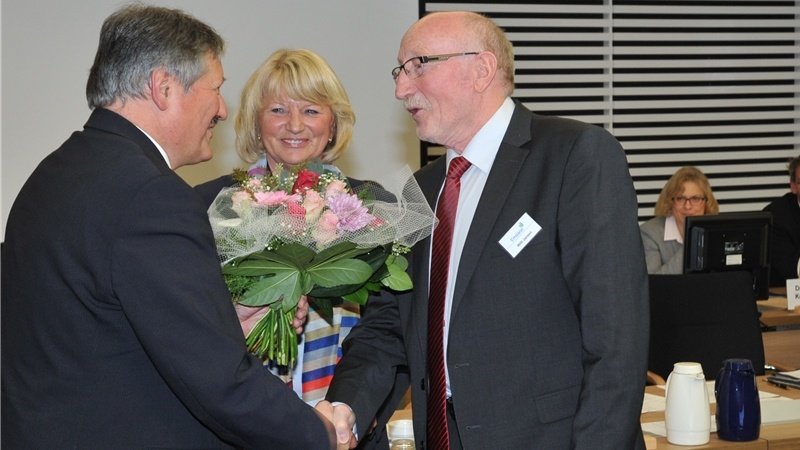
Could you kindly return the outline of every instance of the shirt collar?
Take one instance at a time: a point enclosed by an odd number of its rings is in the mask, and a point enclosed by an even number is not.
[[[678,229],[676,220],[674,216],[670,215],[671,216],[666,217],[665,221],[664,242],[673,240],[677,241],[681,244],[683,244],[683,240]]]
[[[137,127],[155,146],[165,161],[167,165],[171,170],[172,168],[168,155],[155,139],[154,139],[145,131],[141,128],[137,126]]]
[[[488,174],[501,144],[511,119],[515,106],[513,101],[507,97],[496,112],[483,126],[470,141],[464,150],[461,155],[465,157],[472,165],[477,167],[483,173]],[[453,150],[448,148],[447,153],[448,167],[450,160],[459,155]]]

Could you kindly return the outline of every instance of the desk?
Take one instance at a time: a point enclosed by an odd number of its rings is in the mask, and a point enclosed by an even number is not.
[[[797,310],[791,311],[787,310],[788,300],[784,297],[770,297],[769,299],[757,302],[758,309],[761,313],[760,322],[769,327],[800,326],[800,314]]]
[[[650,435],[645,433],[648,449],[667,450],[685,450],[694,448],[711,449],[755,450],[794,449],[800,448],[800,423],[785,423],[779,424],[762,425],[759,439],[751,442],[731,442],[718,439],[715,433],[711,433],[709,444],[701,446],[683,446],[671,444],[667,441],[666,437]],[[757,380],[758,390],[769,392],[793,399],[800,399],[800,389],[781,389],[766,382],[766,377],[760,376]],[[640,419],[642,423],[664,421],[664,412],[643,413]],[[409,401],[403,408],[396,411],[391,420],[402,419],[411,419],[411,405]],[[663,388],[656,386],[646,386],[646,392],[655,395],[664,396],[665,392]],[[712,403],[709,408],[710,414],[714,414],[716,405]]]
[[[785,423],[779,424],[762,425],[758,440],[747,442],[733,442],[721,440],[712,432],[709,443],[702,446],[685,446],[670,444],[665,437],[660,436],[646,435],[651,444],[655,437],[655,448],[651,445],[647,448],[674,450],[694,448],[711,449],[733,449],[737,450],[776,449],[795,449],[800,448],[800,423]],[[800,399],[800,389],[782,389],[767,383],[765,377],[757,377],[758,390],[773,393],[793,399]],[[641,423],[664,421],[663,411],[645,413],[641,415]],[[656,386],[647,386],[646,392],[655,395],[664,396],[665,390]],[[711,414],[715,413],[716,404],[711,404],[709,409]]]
[[[762,333],[762,337],[765,355],[765,361],[769,364],[778,364],[788,370],[793,370],[800,369],[800,329],[793,329],[789,330],[769,331]]]

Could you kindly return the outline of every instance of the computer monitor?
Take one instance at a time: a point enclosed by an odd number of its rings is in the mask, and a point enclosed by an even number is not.
[[[756,299],[767,299],[769,295],[769,243],[772,221],[771,213],[766,211],[746,212],[723,213],[716,215],[690,216],[686,217],[684,239],[684,273],[731,271],[750,271],[753,275],[753,287]]]

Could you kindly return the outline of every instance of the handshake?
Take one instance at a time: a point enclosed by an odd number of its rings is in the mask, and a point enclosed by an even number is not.
[[[347,405],[343,403],[332,404],[326,400],[322,400],[315,406],[315,410],[324,420],[323,421],[328,428],[330,433],[335,432],[337,445],[336,450],[347,450],[355,448],[358,442],[354,432],[355,416],[351,408]]]

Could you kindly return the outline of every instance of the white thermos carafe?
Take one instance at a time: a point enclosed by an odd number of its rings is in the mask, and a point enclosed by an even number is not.
[[[701,445],[709,442],[711,419],[708,395],[705,378],[701,364],[693,362],[680,362],[674,364],[673,370],[667,379],[666,392],[665,422],[668,442],[679,445]]]

